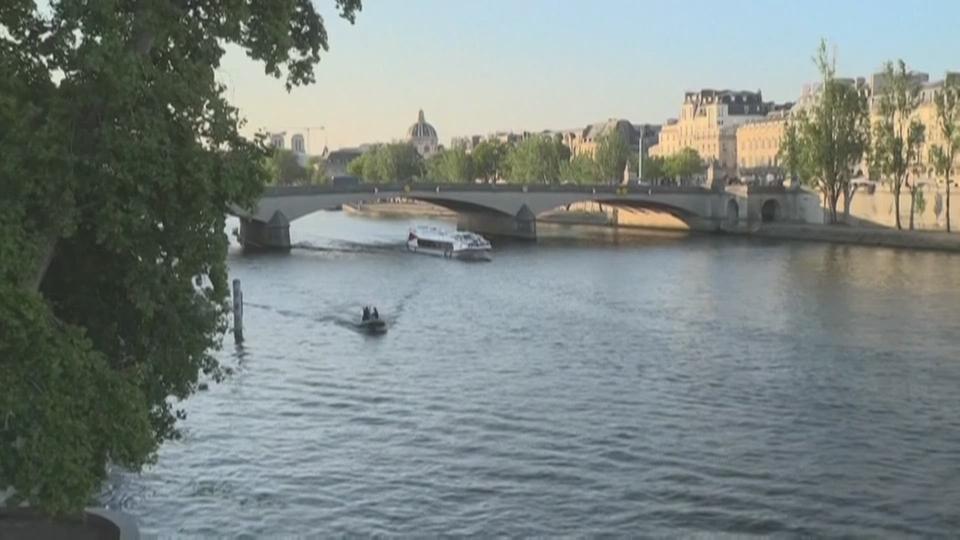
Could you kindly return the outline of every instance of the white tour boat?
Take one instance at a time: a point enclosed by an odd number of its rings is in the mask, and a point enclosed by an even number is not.
[[[478,234],[466,231],[449,231],[435,227],[421,226],[411,229],[408,237],[407,246],[409,251],[463,260],[490,260],[491,243]]]

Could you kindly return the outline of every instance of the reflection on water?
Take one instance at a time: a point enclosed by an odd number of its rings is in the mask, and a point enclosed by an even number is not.
[[[495,243],[494,262],[480,266],[408,254],[402,248],[409,221],[379,221],[321,212],[294,222],[292,236],[301,248],[286,256],[230,257],[231,275],[242,280],[246,303],[244,348],[227,339],[220,358],[235,370],[232,377],[189,400],[184,440],[165,444],[157,464],[140,475],[116,474],[104,499],[138,516],[146,533],[168,536],[405,534],[674,536],[701,533],[884,536],[951,536],[960,526],[960,430],[956,328],[960,283],[954,255],[797,243],[755,242],[732,238],[594,230],[589,240],[561,240],[570,227],[541,225],[539,244]],[[363,304],[376,304],[391,327],[388,334],[374,338],[352,330]]]

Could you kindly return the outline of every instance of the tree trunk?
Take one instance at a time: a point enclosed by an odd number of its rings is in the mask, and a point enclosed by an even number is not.
[[[56,252],[59,239],[57,235],[53,234],[49,234],[45,239],[43,250],[41,257],[38,261],[33,275],[27,277],[22,284],[23,287],[32,291],[39,291],[40,287],[54,257]]]
[[[844,187],[844,213],[843,211],[844,220],[843,218],[844,223],[849,224],[851,210],[852,200],[855,194],[855,187],[848,184],[848,185]]]
[[[895,184],[894,187],[894,192],[895,216],[895,220],[897,230],[902,230],[900,215],[900,195],[901,191],[900,186]]]
[[[950,196],[951,188],[949,167],[946,174],[946,232],[949,233],[951,232],[950,209]]]
[[[838,223],[837,207],[839,199],[839,192],[834,188],[829,188],[825,194],[828,202],[830,213],[830,224],[833,225]]]
[[[909,186],[910,192],[910,202],[909,225],[909,230],[914,230],[914,216],[916,204],[915,205],[916,189],[914,186]]]

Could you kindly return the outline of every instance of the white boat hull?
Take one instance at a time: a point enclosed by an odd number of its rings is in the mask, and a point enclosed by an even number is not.
[[[448,258],[460,260],[467,260],[486,261],[493,260],[488,249],[477,249],[443,250],[434,248],[418,247],[415,242],[408,242],[408,251],[419,254],[435,256],[443,258]]]

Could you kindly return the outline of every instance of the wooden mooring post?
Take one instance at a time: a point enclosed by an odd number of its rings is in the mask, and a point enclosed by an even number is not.
[[[234,279],[232,283],[233,289],[233,328],[235,343],[239,344],[243,342],[243,300],[241,287],[241,283],[239,279]]]

